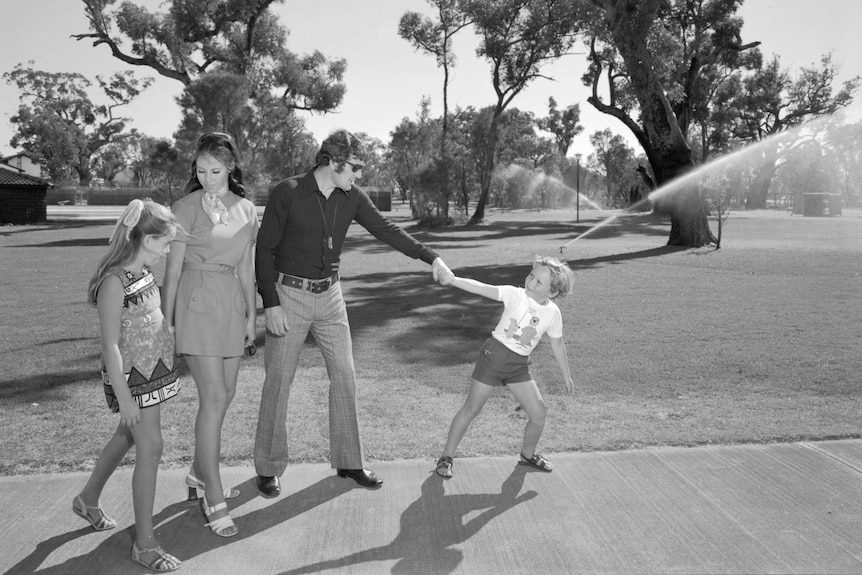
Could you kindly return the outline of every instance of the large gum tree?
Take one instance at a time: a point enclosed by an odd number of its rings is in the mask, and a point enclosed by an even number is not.
[[[648,159],[658,187],[679,178],[694,167],[694,159],[687,139],[698,94],[705,90],[705,71],[716,65],[731,65],[741,52],[758,44],[743,44],[739,36],[743,20],[734,16],[743,0],[590,0],[593,10],[589,20],[591,31],[587,40],[590,50],[590,69],[583,81],[594,90],[588,101],[595,108],[620,120],[634,135]],[[716,241],[708,225],[707,214],[700,193],[693,187],[674,194],[673,201],[662,201],[658,207],[670,215],[671,229],[668,245],[699,247]]]
[[[286,48],[287,31],[270,8],[282,0],[166,0],[156,12],[130,0],[82,0],[90,28],[90,32],[74,35],[78,40],[91,40],[94,46],[107,46],[114,57],[130,65],[150,68],[162,76],[178,81],[185,87],[179,100],[183,109],[186,132],[201,129],[230,131],[243,145],[263,136],[249,132],[249,126],[265,126],[260,118],[298,110],[323,113],[335,110],[340,103],[346,90],[342,80],[347,65],[343,59],[328,60],[320,51],[300,57]]]

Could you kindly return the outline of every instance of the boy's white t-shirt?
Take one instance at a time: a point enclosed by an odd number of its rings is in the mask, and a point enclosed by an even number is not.
[[[528,296],[525,289],[513,286],[497,286],[498,291],[496,301],[502,301],[505,307],[500,320],[491,335],[501,342],[514,352],[527,357],[538,344],[543,334],[548,333],[549,337],[560,338],[563,334],[561,313],[557,305],[550,300],[544,304],[540,304]]]

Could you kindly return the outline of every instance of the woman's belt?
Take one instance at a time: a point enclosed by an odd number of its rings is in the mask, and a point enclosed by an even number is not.
[[[228,274],[233,274],[235,269],[234,267],[223,264],[207,263],[185,262],[182,267],[182,271],[207,271]]]

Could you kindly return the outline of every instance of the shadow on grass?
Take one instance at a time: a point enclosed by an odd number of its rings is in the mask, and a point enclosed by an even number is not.
[[[0,383],[0,401],[7,402],[14,402],[24,405],[32,403],[42,403],[57,400],[57,390],[80,383],[87,383],[92,384],[95,391],[101,393],[102,389],[100,367],[100,353],[96,353],[82,358],[81,363],[91,367],[84,369],[71,369],[55,373],[41,373],[10,379]],[[176,365],[180,378],[191,376],[187,366],[183,359],[178,359]]]
[[[344,283],[356,351],[361,353],[363,346],[386,344],[402,358],[424,365],[447,366],[472,362],[476,351],[498,318],[501,309],[498,303],[432,283],[428,272],[403,273],[394,262],[389,271],[353,276]],[[561,222],[541,222],[519,219],[512,221],[498,221],[478,226],[457,226],[431,229],[408,223],[405,229],[427,244],[447,250],[470,249],[513,237],[516,241],[554,236],[560,243],[595,226],[596,222],[577,224]],[[50,373],[23,374],[5,370],[12,378],[0,383],[0,398],[25,404],[45,401],[63,387],[84,382],[99,382],[98,353],[93,353]],[[635,214],[612,222],[585,238],[606,238],[613,235],[657,235],[667,233],[663,217],[647,214]],[[506,264],[458,268],[459,275],[494,284],[522,285],[528,266]],[[588,259],[570,259],[572,269],[660,256],[675,252],[678,248],[663,247]],[[395,259],[404,257],[363,230],[357,230],[346,240],[347,251],[382,252]],[[31,247],[66,248],[104,246],[107,239],[90,237],[85,233],[79,238],[61,237],[41,244],[20,236]],[[64,222],[19,231],[58,231],[97,227],[111,222]],[[19,349],[6,354],[14,360],[15,354],[46,353],[43,345],[73,343],[81,338],[43,342],[35,350]],[[261,348],[266,344],[262,330],[255,343]],[[180,362],[181,375],[188,375],[184,362]],[[261,325],[264,311],[258,309]],[[345,258],[357,257],[347,252]]]
[[[62,240],[33,244],[25,244],[10,246],[7,247],[22,248],[49,248],[84,247],[102,247],[107,248],[109,243],[107,238],[80,238],[82,239],[66,240]]]
[[[675,246],[663,246],[661,247],[620,254],[615,254],[594,258],[590,258],[570,260],[567,262],[573,270],[595,266],[604,263],[620,263],[626,261],[655,257],[690,250],[690,248]]]
[[[16,229],[7,230],[0,227],[0,237],[11,236],[28,233],[51,231],[59,231],[75,229],[81,229],[93,227],[99,227],[107,225],[112,225],[116,223],[116,219],[106,219],[102,220],[70,221],[51,221],[46,223],[23,226],[11,226]]]
[[[48,374],[43,373],[6,381],[0,387],[0,400],[7,402],[14,402],[22,404],[33,403],[41,403],[48,400],[57,400],[57,395],[55,390],[83,382],[95,382],[100,381],[100,375],[98,370],[71,370],[60,373]]]
[[[418,365],[452,366],[472,362],[479,347],[499,318],[502,308],[500,303],[467,293],[456,288],[447,288],[431,283],[428,273],[405,273],[393,272],[369,274],[352,277],[347,281],[346,300],[355,349],[359,356],[366,341],[382,342],[400,356],[401,361]],[[528,266],[479,266],[458,268],[457,275],[495,285],[509,285],[522,286],[529,271]],[[667,246],[657,248],[594,258],[568,260],[573,270],[607,264],[621,264],[627,261],[657,257],[686,250],[678,247]],[[394,324],[402,326],[399,332],[393,329]],[[434,338],[427,338],[428,333],[436,334]],[[412,317],[415,321],[403,321]]]
[[[568,223],[523,220],[497,221],[488,224],[455,226],[436,228],[429,228],[414,224],[402,226],[405,231],[421,242],[431,247],[450,250],[468,249],[477,243],[489,243],[499,240],[525,238],[532,237],[537,238],[559,236],[559,241],[564,242],[584,234],[606,220],[577,223],[573,221]],[[669,232],[669,220],[667,216],[651,213],[624,213],[614,215],[615,219],[588,235],[580,241],[606,239],[631,235],[636,236],[667,236]],[[369,234],[363,233],[349,236],[345,244],[343,252],[362,251],[372,254],[384,253],[392,249]]]

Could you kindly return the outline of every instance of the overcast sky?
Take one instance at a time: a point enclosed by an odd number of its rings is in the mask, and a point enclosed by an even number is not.
[[[417,52],[396,34],[399,18],[407,10],[433,14],[426,0],[319,0],[304,2],[292,0],[274,6],[283,24],[289,28],[288,48],[303,55],[316,49],[330,57],[347,59],[346,96],[337,113],[307,117],[307,126],[319,141],[337,127],[367,133],[387,143],[390,132],[404,117],[415,117],[421,97],[430,96],[435,117],[442,112],[442,73],[432,56]],[[742,8],[744,42],[759,40],[765,55],[779,54],[783,65],[794,71],[819,61],[821,55],[832,50],[843,80],[862,73],[862,0],[747,0]],[[129,68],[111,56],[107,46],[92,47],[90,42],[73,40],[70,35],[89,31],[81,2],[74,0],[4,0],[4,34],[0,36],[0,73],[10,71],[16,63],[33,60],[37,69],[54,72],[78,72],[89,78]],[[586,101],[588,93],[579,80],[587,64],[582,49],[577,47],[578,54],[568,55],[542,71],[556,80],[536,80],[512,102],[512,106],[546,116],[548,97],[553,95],[560,108],[579,102],[584,130],[575,140],[570,153],[590,154],[589,135],[606,127],[629,138],[629,134],[618,121],[595,111]],[[450,86],[450,107],[486,106],[494,102],[488,62],[475,56],[476,37],[471,29],[465,29],[454,38],[457,60]],[[156,77],[156,83],[122,113],[133,119],[132,126],[149,135],[169,138],[178,125],[180,115],[175,100],[182,86],[176,81],[157,76],[150,69],[136,68],[136,74]],[[18,107],[17,88],[0,81],[0,155],[14,152],[9,144],[13,131],[9,119]],[[862,93],[853,107],[853,115],[862,119]],[[140,2],[157,8],[157,0]],[[101,101],[94,91],[94,101]]]

